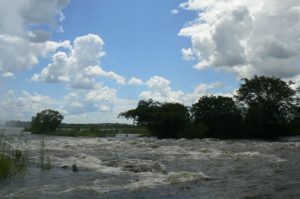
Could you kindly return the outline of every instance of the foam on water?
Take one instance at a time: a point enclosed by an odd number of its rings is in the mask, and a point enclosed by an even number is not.
[[[267,180],[266,173],[269,177],[278,173],[291,172],[281,169],[291,165],[300,146],[299,140],[270,142],[251,140],[222,140],[214,139],[192,140],[180,139],[160,140],[152,138],[89,138],[51,137],[45,136],[45,153],[49,157],[54,168],[47,174],[36,174],[36,178],[46,178],[43,185],[29,184],[25,188],[19,187],[14,189],[14,195],[9,195],[10,189],[0,190],[0,194],[6,194],[6,198],[20,197],[25,193],[29,194],[54,192],[58,194],[67,194],[71,195],[82,192],[93,193],[102,193],[127,190],[143,190],[148,188],[155,189],[163,185],[171,188],[175,184],[188,184],[193,188],[193,182],[201,181],[205,187],[207,180],[217,179],[225,183],[230,182],[230,187],[235,187],[235,192],[241,191],[237,188],[241,183],[247,191],[248,182],[254,187],[261,181]],[[30,157],[30,161],[39,162],[41,146],[41,137],[34,135],[25,135],[21,139],[12,136],[10,142],[19,149],[28,150]],[[77,165],[79,170],[76,174],[70,171],[73,164]],[[58,168],[63,166],[69,166],[69,171]],[[223,190],[223,183],[218,189]],[[61,188],[57,182],[64,184]],[[51,175],[55,175],[55,179],[51,179]]]
[[[238,157],[248,158],[252,158],[259,157],[264,158],[264,160],[267,160],[275,162],[285,162],[288,160],[275,156],[277,155],[271,154],[262,154],[258,151],[246,151],[244,152],[234,153],[233,156]]]
[[[191,172],[183,171],[181,172],[170,172],[167,176],[165,180],[165,182],[172,183],[180,183],[195,180],[204,179],[202,180],[206,180],[213,179],[201,172]]]
[[[137,173],[145,172],[162,173],[166,173],[166,169],[165,166],[160,163],[156,161],[149,160],[135,159],[127,159],[119,161],[117,160],[116,160],[109,163],[109,165],[117,167],[120,167],[123,171],[127,171]]]

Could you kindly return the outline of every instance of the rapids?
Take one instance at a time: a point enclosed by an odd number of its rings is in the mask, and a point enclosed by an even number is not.
[[[242,198],[246,199],[255,198],[300,198],[300,137],[291,137],[273,141],[251,140],[240,140],[196,139],[192,140],[182,139],[164,139],[131,137],[121,136],[113,138],[83,138],[44,136],[45,146],[44,150],[52,165],[52,169],[42,171],[37,166],[40,160],[41,136],[22,132],[18,128],[4,130],[5,139],[15,148],[24,151],[29,156],[29,167],[24,175],[12,177],[10,180],[0,181],[0,199],[24,198],[37,199],[70,199],[77,198],[82,199],[105,198],[164,198],[168,199],[209,198]],[[79,172],[73,172],[72,168],[73,163],[77,165]]]

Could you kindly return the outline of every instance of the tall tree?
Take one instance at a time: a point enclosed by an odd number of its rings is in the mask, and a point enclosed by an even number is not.
[[[195,125],[200,125],[200,124],[204,125],[209,129],[206,136],[213,137],[235,137],[240,126],[241,122],[241,115],[240,111],[236,105],[232,98],[228,97],[220,96],[202,96],[198,101],[198,102],[192,105],[191,112],[194,124]]]
[[[279,135],[285,133],[289,130],[288,127],[289,122],[293,120],[297,114],[298,99],[296,95],[296,91],[291,88],[291,82],[287,83],[284,81],[275,77],[255,76],[251,79],[243,79],[244,83],[242,83],[235,97],[246,110],[245,117],[245,122],[246,128],[251,135],[252,136],[267,137],[271,137]]]
[[[184,133],[189,122],[189,112],[187,108],[183,105],[178,103],[164,103],[162,104],[157,102],[153,102],[153,100],[146,101],[142,100],[138,104],[137,108],[124,112],[119,115],[128,119],[133,119],[136,124],[143,126],[149,129],[152,133],[154,135],[160,138],[175,138],[184,137]]]
[[[31,126],[31,132],[33,133],[46,134],[52,131],[55,131],[57,128],[61,123],[63,119],[63,115],[62,115],[57,111],[49,109],[37,113],[35,117],[32,117]]]

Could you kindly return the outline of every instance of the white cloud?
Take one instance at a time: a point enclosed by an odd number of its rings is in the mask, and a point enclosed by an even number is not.
[[[164,90],[166,88],[168,88],[171,82],[169,80],[159,76],[153,76],[155,77],[151,77],[146,83],[149,87],[149,88],[153,89]]]
[[[47,56],[49,52],[53,52],[58,48],[64,44],[57,42],[47,42],[51,34],[48,30],[58,30],[59,26],[57,18],[59,16],[63,17],[62,10],[69,2],[69,0],[55,0],[51,1],[43,0],[21,0],[17,2],[11,1],[6,1],[2,0],[0,3],[0,11],[1,15],[0,20],[0,74],[14,73],[16,71],[31,67],[35,65],[39,62],[39,58]],[[42,27],[48,27],[47,31]]]
[[[143,85],[144,84],[143,80],[133,77],[128,81],[129,86],[130,85]]]
[[[19,0],[19,2],[0,0],[0,78],[11,78],[20,70],[27,69],[39,64],[40,58],[52,58],[52,60],[40,73],[36,74],[31,79],[35,81],[56,82],[62,82],[73,88],[82,88],[84,89],[70,90],[69,94],[58,98],[54,98],[50,96],[25,91],[19,92],[10,90],[0,96],[0,120],[15,119],[28,120],[39,111],[50,108],[58,110],[65,115],[65,122],[110,122],[119,121],[117,117],[118,113],[135,107],[137,101],[117,98],[117,89],[113,89],[98,83],[98,79],[103,77],[114,80],[119,84],[126,84],[126,79],[120,75],[112,71],[107,71],[101,68],[101,59],[105,54],[103,48],[104,42],[99,36],[91,34],[76,38],[73,42],[67,41],[60,42],[50,41],[51,36],[54,31],[63,31],[61,24],[65,17],[61,11],[71,0]]]
[[[248,77],[255,74],[260,75],[275,75],[281,77],[291,77],[300,73],[298,65],[300,60],[300,13],[298,9],[300,5],[299,0],[289,0],[285,1],[269,0],[265,1],[253,0],[232,0],[229,4],[228,0],[189,0],[179,6],[185,9],[194,11],[198,13],[198,18],[191,22],[179,32],[179,36],[185,36],[191,38],[192,47],[182,50],[183,57],[189,59],[193,56],[198,62],[195,68],[200,69],[211,67],[217,67],[234,72],[243,77]]]
[[[108,72],[103,70],[101,67],[97,66],[87,66],[89,67],[85,68],[85,71],[88,76],[100,76],[107,77],[107,78],[115,80],[118,84],[125,84],[126,81],[125,78],[118,74],[114,72],[110,71]]]
[[[181,103],[186,105],[190,105],[196,102],[201,96],[209,94],[208,93],[208,92],[216,88],[223,86],[220,82],[216,82],[209,84],[200,84],[195,88],[193,92],[189,93],[186,93],[180,90],[174,90],[170,87],[171,82],[163,77],[155,76],[151,78],[145,83],[147,84],[149,89],[140,93],[139,98],[143,100],[152,99],[155,101],[164,102],[174,102]],[[225,94],[220,94],[223,95]]]
[[[0,33],[0,73],[5,73],[9,72],[13,73],[20,70],[31,67],[35,65],[39,62],[39,57],[46,57],[49,53],[53,52],[60,47],[67,47],[69,42],[53,42],[49,41],[42,43],[33,43],[21,37],[16,36],[2,35]]]
[[[171,16],[172,15],[175,15],[179,13],[180,12],[176,9],[174,9],[170,11]]]
[[[48,26],[52,29],[57,29],[59,26],[57,22],[57,17],[60,16],[59,21],[63,21],[64,17],[62,10],[71,0],[54,0],[50,1],[46,0],[19,0],[18,2],[1,0],[0,3],[0,11],[1,15],[0,24],[1,29],[0,30],[0,34],[4,34],[24,36],[28,33],[28,28],[31,28],[33,26],[39,27],[40,24],[44,24]]]
[[[169,80],[159,76],[153,76],[155,77],[151,77],[145,84],[148,86],[149,90],[141,92],[139,96],[140,99],[153,99],[154,101],[165,102],[179,102],[184,94],[182,91],[173,91],[170,86],[170,82],[171,83]]]
[[[115,72],[103,70],[100,66],[100,58],[104,56],[105,52],[103,49],[104,41],[97,35],[89,34],[84,36],[78,37],[74,40],[73,45],[69,45],[68,48],[69,53],[62,51],[56,52],[52,57],[52,62],[46,67],[38,74],[33,74],[32,80],[36,81],[55,82],[63,82],[69,84],[72,88],[87,89],[91,89],[94,87],[97,77],[104,77],[115,80],[119,84],[125,84],[125,78]]]
[[[17,119],[24,119],[29,120],[35,113],[47,108],[52,108],[54,109],[59,107],[59,103],[58,103],[53,99],[47,96],[42,95],[35,93],[31,93],[24,91],[23,91],[19,94],[12,90],[10,90],[5,94],[1,97],[0,110],[0,119],[2,120]]]
[[[25,91],[19,92],[13,91],[11,90],[0,97],[1,102],[0,107],[0,120],[29,120],[38,112],[45,109],[52,109],[60,111],[64,116],[64,122],[87,123],[116,122],[131,122],[126,120],[118,119],[117,117],[119,113],[135,108],[137,105],[137,100],[132,100],[119,98],[117,94],[117,90],[100,84],[95,84],[94,89],[86,90],[81,89],[77,90],[72,90],[64,96],[59,98],[55,98],[45,95]],[[146,100],[151,98],[156,101],[163,102],[175,102],[182,103],[186,105],[190,105],[194,103],[202,96],[207,94],[214,89],[223,85],[219,82],[208,84],[200,84],[190,93],[185,93],[179,90],[178,91],[174,90],[170,87],[170,81],[162,77],[154,76],[147,81],[148,85],[148,90],[142,92],[139,97],[140,100],[144,99]]]
[[[36,93],[31,93],[26,91],[18,92],[11,90],[7,92],[2,96],[0,98],[1,101],[0,106],[0,120],[4,121],[7,120],[29,120],[38,112],[45,109],[52,109],[57,110],[64,115],[64,122],[89,123],[114,122],[128,122],[128,121],[116,118],[119,113],[136,107],[137,101],[133,100],[121,99],[117,97],[117,91],[102,85],[97,84],[93,90],[75,90],[60,98],[54,98],[49,96]]]
[[[183,48],[181,51],[183,59],[188,61],[189,60],[194,60],[194,56],[193,52],[191,48],[186,48],[188,49]]]
[[[3,72],[3,77],[7,78],[11,78],[14,77],[14,74],[10,72],[5,72],[4,74]]]

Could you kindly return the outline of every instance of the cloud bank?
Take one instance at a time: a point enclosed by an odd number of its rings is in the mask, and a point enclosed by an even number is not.
[[[266,0],[262,1],[258,0],[190,0],[181,4],[180,7],[187,10],[193,11],[198,13],[198,17],[181,29],[178,35],[187,37],[191,39],[191,47],[182,49],[183,58],[188,60],[193,59],[197,59],[196,69],[215,68],[221,68],[228,71],[234,72],[240,77],[250,77],[254,75],[272,75],[285,78],[294,76],[300,73],[299,65],[300,55],[300,2],[297,0],[287,0],[283,1],[273,0]]]
[[[62,42],[54,42],[48,41],[52,31],[62,31],[62,27],[58,24],[65,18],[61,10],[69,3],[69,0],[55,0],[51,1],[45,0],[20,0],[16,3],[15,1],[6,1],[2,0],[0,3],[0,11],[1,15],[0,20],[0,70],[0,76],[7,76],[9,73],[11,77],[16,72],[33,66],[39,63],[39,58],[46,57],[49,53],[53,52],[60,47],[65,47],[66,43]]]

